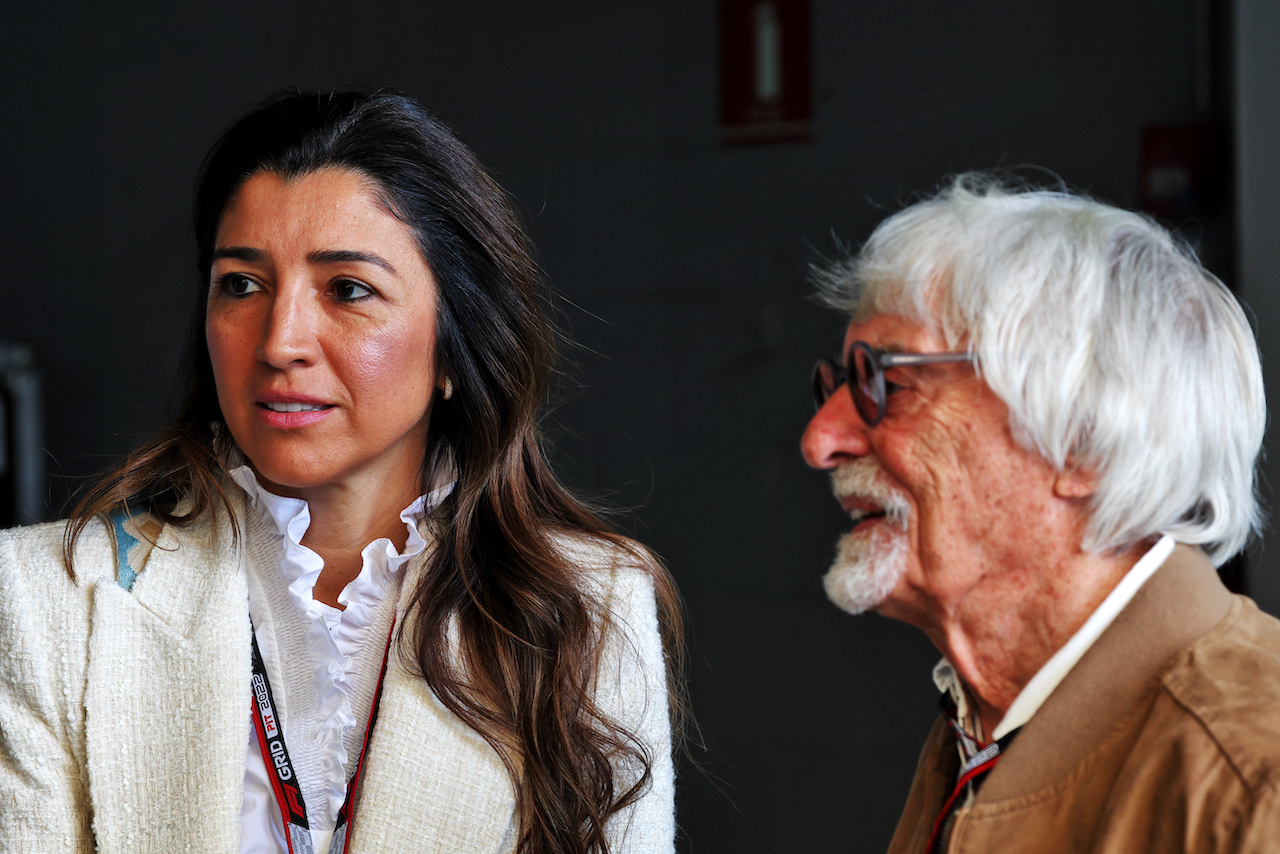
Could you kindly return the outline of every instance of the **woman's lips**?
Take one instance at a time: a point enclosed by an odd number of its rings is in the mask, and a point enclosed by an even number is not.
[[[296,428],[314,424],[328,417],[335,407],[317,400],[300,396],[282,395],[273,396],[269,399],[257,401],[255,407],[261,421],[271,427],[284,428]]]
[[[274,412],[287,412],[318,411],[322,409],[328,408],[327,405],[297,402],[286,402],[269,401],[259,404],[262,406]]]

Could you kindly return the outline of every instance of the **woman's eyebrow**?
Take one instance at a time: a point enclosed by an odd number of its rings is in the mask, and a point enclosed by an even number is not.
[[[394,275],[398,275],[392,264],[380,256],[375,254],[353,250],[317,250],[308,254],[308,262],[322,264],[358,262],[369,263],[382,268]]]
[[[308,262],[316,264],[324,264],[358,262],[369,263],[386,270],[394,275],[399,275],[391,263],[377,254],[352,250],[317,250],[308,254]],[[233,246],[220,248],[214,251],[212,260],[231,259],[254,263],[258,263],[267,260],[267,255],[263,250],[250,247]]]
[[[213,260],[226,258],[248,262],[260,262],[266,260],[266,253],[257,248],[232,246],[219,248],[214,251],[212,256]]]

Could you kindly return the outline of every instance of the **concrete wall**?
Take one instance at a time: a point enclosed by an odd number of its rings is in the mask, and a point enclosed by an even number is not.
[[[665,556],[687,595],[691,620],[694,765],[682,768],[680,814],[685,852],[882,851],[894,824],[936,701],[928,672],[937,654],[918,632],[875,617],[849,619],[824,601],[818,581],[843,523],[822,476],[804,469],[796,445],[809,413],[808,372],[816,354],[835,351],[843,323],[807,301],[806,264],[844,240],[859,241],[877,221],[951,171],[1034,163],[1110,201],[1135,204],[1139,130],[1144,123],[1192,119],[1193,0],[994,2],[814,0],[817,130],[814,142],[729,150],[717,144],[715,5],[681,0],[483,0],[471,3],[225,3],[202,7],[81,0],[57,12],[27,4],[9,11],[1,40],[6,131],[0,138],[0,243],[6,267],[0,336],[34,343],[49,383],[50,466],[70,479],[95,471],[159,423],[195,282],[185,218],[196,167],[214,134],[250,104],[280,86],[387,85],[417,94],[448,118],[520,201],[553,286],[562,323],[580,345],[566,350],[573,378],[551,422],[559,459],[571,481],[636,512],[625,525]],[[1276,258],[1245,255],[1246,277],[1260,298]],[[1250,169],[1274,168],[1260,152]],[[1275,206],[1275,192],[1249,204]],[[1254,31],[1260,54],[1271,43]]]

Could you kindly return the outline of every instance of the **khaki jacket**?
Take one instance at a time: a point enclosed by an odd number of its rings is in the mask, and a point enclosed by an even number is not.
[[[1119,854],[1159,852],[1280,852],[1280,621],[1260,612],[1251,600],[1228,593],[1201,551],[1180,545],[1061,683],[1019,735],[983,785],[971,806],[958,810],[944,850],[950,854],[1105,852]],[[940,718],[928,738],[889,854],[924,853],[935,820],[956,779],[959,763],[953,734]]]

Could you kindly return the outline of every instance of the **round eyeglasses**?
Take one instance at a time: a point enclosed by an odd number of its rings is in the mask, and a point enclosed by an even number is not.
[[[824,356],[814,367],[812,382],[816,408],[821,408],[840,386],[847,385],[857,411],[867,426],[876,426],[886,414],[888,386],[885,376],[886,369],[897,367],[974,361],[974,356],[967,352],[921,353],[887,352],[878,349],[863,341],[855,341],[849,346],[844,367]],[[852,366],[853,382],[851,382],[848,366]]]

